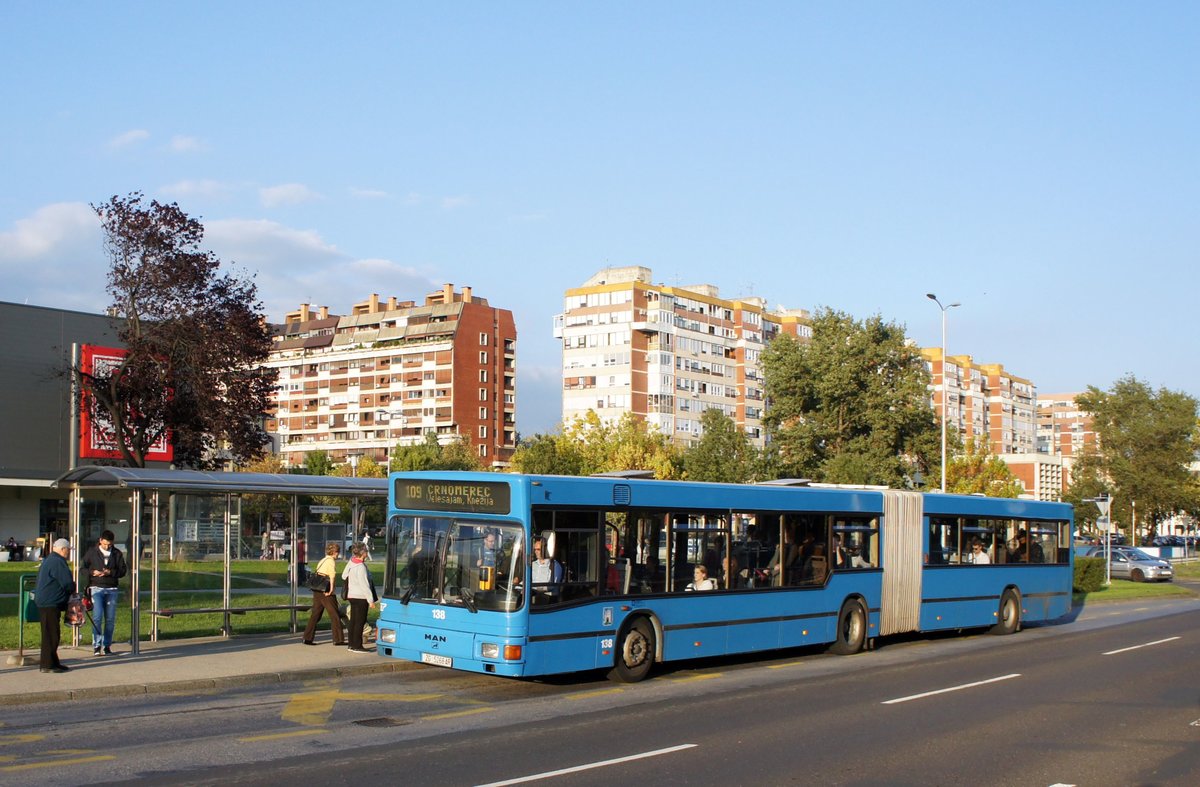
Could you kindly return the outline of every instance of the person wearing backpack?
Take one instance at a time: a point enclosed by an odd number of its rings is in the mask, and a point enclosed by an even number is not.
[[[118,581],[127,574],[126,562],[121,552],[114,544],[114,533],[110,530],[105,530],[101,534],[96,544],[85,553],[82,563],[83,572],[88,579],[87,591],[93,603],[92,631],[93,656],[114,655],[111,648],[114,633],[118,594]]]
[[[38,571],[34,597],[39,614],[41,634],[40,669],[41,673],[63,673],[69,670],[59,659],[57,652],[60,640],[61,613],[66,610],[68,600],[76,591],[76,584],[67,560],[71,549],[70,540],[60,538],[53,542],[50,554],[45,557]]]

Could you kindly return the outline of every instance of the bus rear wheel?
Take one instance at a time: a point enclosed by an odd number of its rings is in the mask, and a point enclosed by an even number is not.
[[[1018,595],[1011,589],[1006,589],[1002,595],[998,611],[998,622],[991,627],[990,633],[997,635],[1006,635],[1015,633],[1020,627],[1020,607]]]
[[[841,655],[850,655],[860,652],[865,646],[867,626],[867,616],[866,611],[861,601],[855,599],[846,601],[839,612],[835,639],[830,648],[832,652]]]
[[[648,675],[653,665],[655,656],[655,639],[653,626],[644,618],[633,622],[626,630],[620,639],[617,647],[614,667],[607,676],[612,680],[623,683],[631,683],[640,681]]]

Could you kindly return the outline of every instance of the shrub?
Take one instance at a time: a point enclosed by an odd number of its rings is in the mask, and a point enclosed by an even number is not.
[[[1103,558],[1075,558],[1073,588],[1076,593],[1089,593],[1097,591],[1103,587],[1106,577],[1105,562]]]

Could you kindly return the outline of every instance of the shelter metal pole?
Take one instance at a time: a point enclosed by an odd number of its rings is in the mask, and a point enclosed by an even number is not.
[[[227,638],[231,636],[231,614],[229,610],[231,603],[231,569],[230,560],[231,518],[230,514],[231,510],[232,496],[227,490],[225,497],[224,524],[224,543],[222,599],[222,605],[224,609],[223,618],[222,635]]]
[[[78,486],[71,490],[69,498],[69,536],[72,546],[70,557],[73,563],[73,574],[78,588],[83,586],[83,582],[81,562],[82,553],[80,549],[82,506],[82,491]],[[71,633],[72,647],[78,647],[80,643],[80,637],[82,626],[71,626]],[[48,555],[55,539],[51,533],[44,546],[42,557],[44,560]]]
[[[131,563],[130,593],[131,599],[130,641],[131,653],[136,656],[139,652],[140,634],[140,579],[141,534],[143,495],[141,489],[134,489],[130,495],[132,507],[129,562]]]
[[[296,557],[296,540],[297,532],[300,526],[299,519],[299,509],[298,496],[293,494],[291,510],[291,536],[292,542],[290,560],[292,567],[288,570],[291,578],[289,595],[291,608],[290,614],[292,633],[297,633],[298,629],[297,612],[295,608],[298,602],[297,597],[297,580],[295,567]]]
[[[160,511],[160,491],[156,488],[152,494],[153,505],[152,520],[151,569],[151,611],[159,609],[159,551],[161,520]],[[158,627],[159,621],[156,615],[151,616],[151,634],[150,638],[153,643],[158,641]]]

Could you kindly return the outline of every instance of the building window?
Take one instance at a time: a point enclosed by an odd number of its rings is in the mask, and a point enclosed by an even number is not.
[[[480,351],[479,356],[479,362],[482,364],[488,364],[488,353],[485,351]]]
[[[479,373],[479,381],[483,383],[488,382],[488,370],[482,369]]]
[[[489,334],[485,333],[480,333],[479,338],[479,342],[480,346],[487,346],[489,343]]]
[[[484,439],[488,437],[488,425],[482,425],[478,427],[479,437]]]
[[[480,444],[478,447],[478,452],[480,457],[486,457],[488,454],[488,446],[485,444]]]
[[[488,419],[488,407],[479,407],[479,417],[482,421]]]
[[[488,389],[484,388],[479,388],[479,401],[488,401]]]

